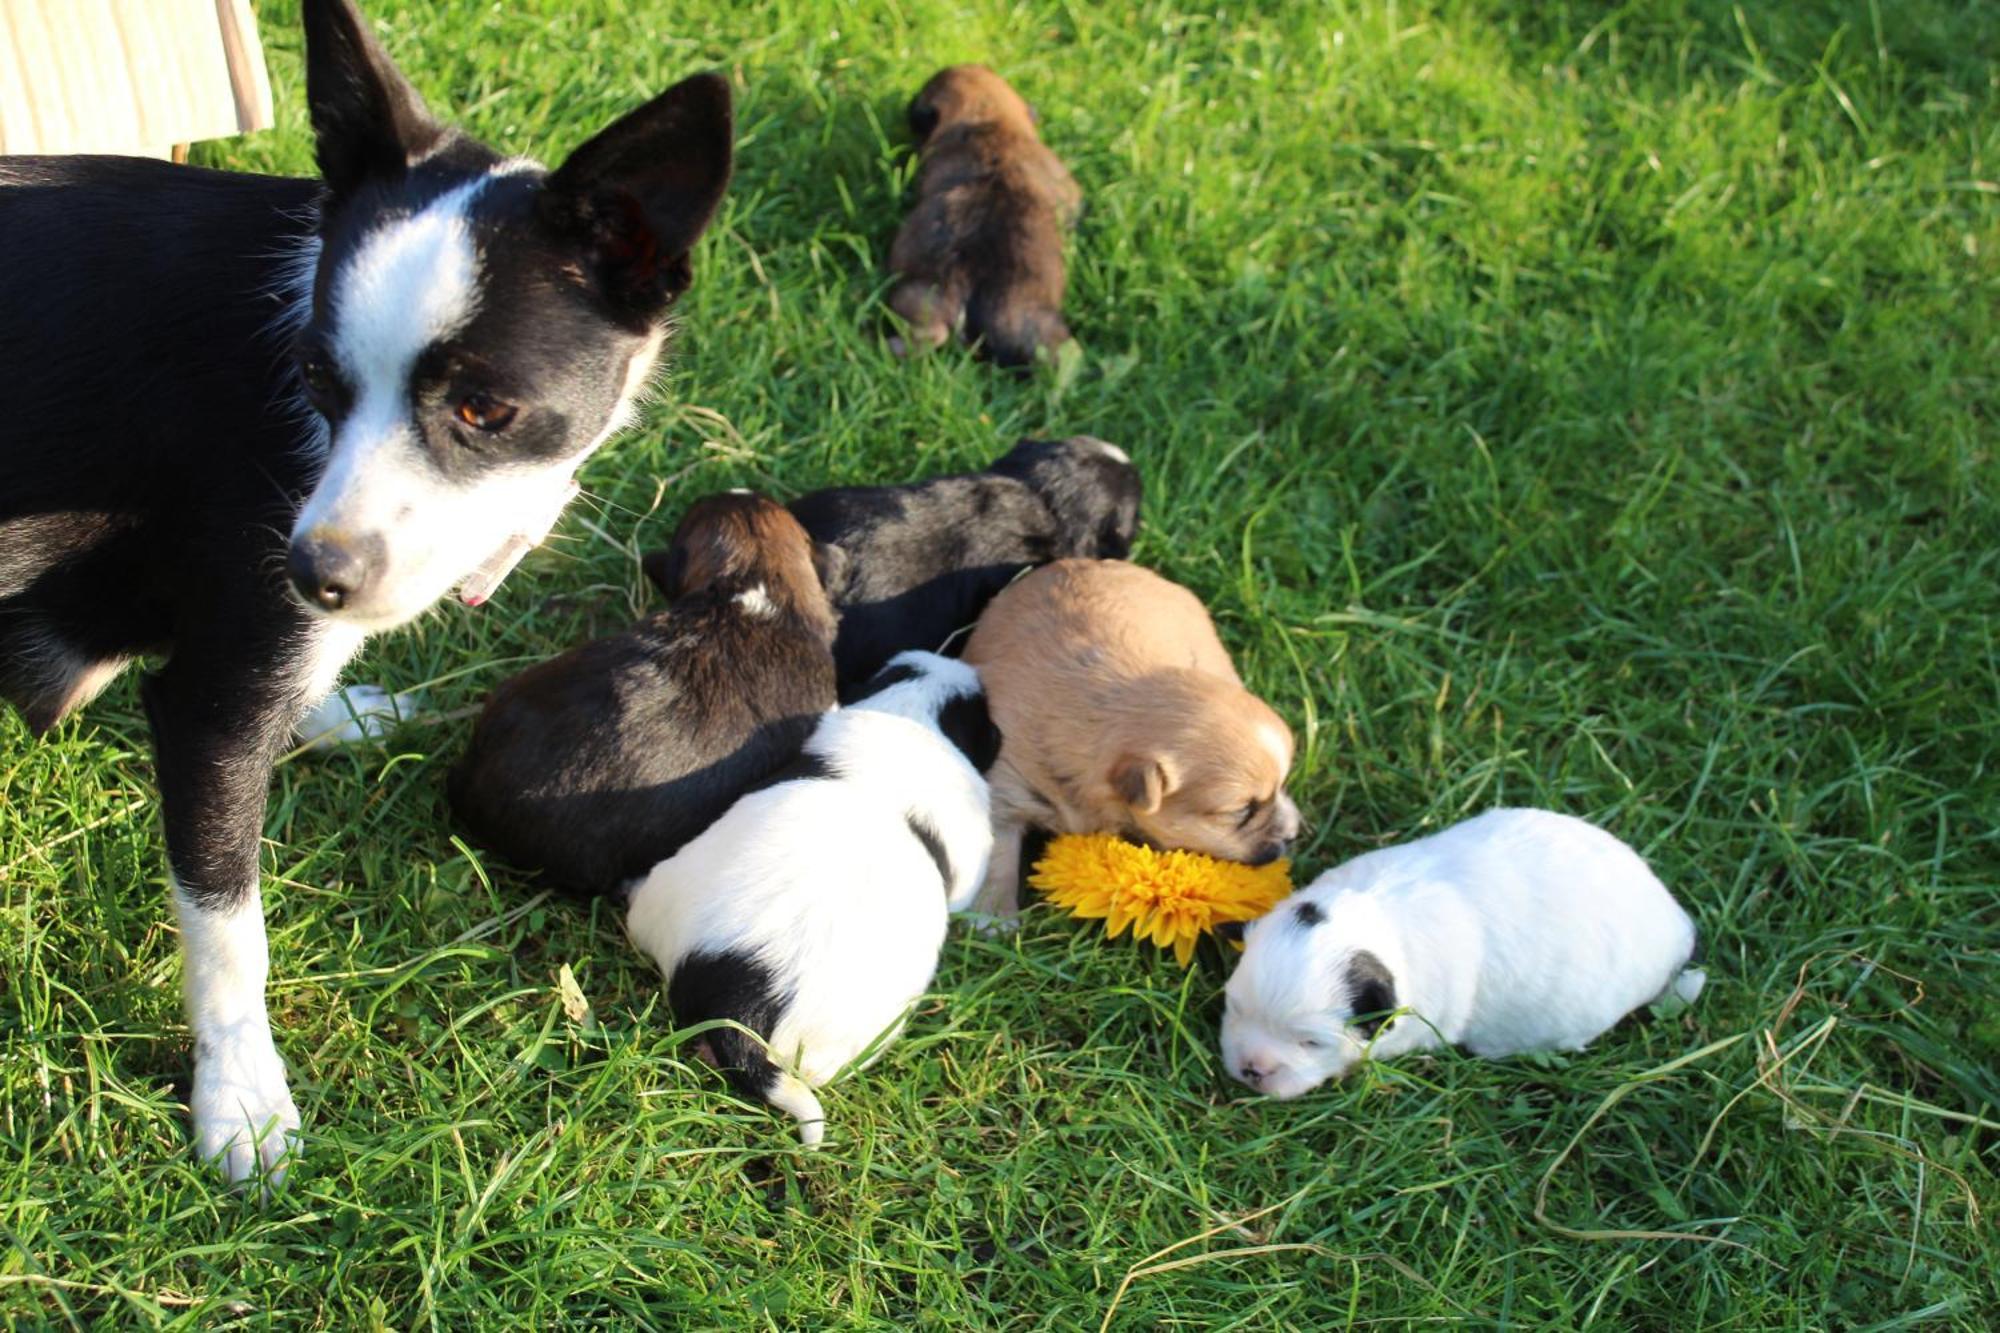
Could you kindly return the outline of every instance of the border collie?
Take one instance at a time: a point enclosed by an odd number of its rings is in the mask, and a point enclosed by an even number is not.
[[[654,869],[634,890],[627,912],[628,933],[664,972],[676,1024],[730,1021],[707,1034],[703,1048],[742,1094],[760,1097],[798,1120],[806,1147],[823,1138],[823,1110],[813,1090],[885,1049],[934,975],[950,912],[966,907],[983,881],[992,838],[984,773],[1000,749],[974,668],[928,652],[897,656],[861,702],[824,715],[795,764],[737,802],[720,820]]]
[[[730,173],[729,88],[716,74],[686,80],[590,139],[553,172],[497,153],[434,119],[347,0],[305,0],[306,86],[322,181],[231,174],[118,157],[0,158],[0,365],[8,411],[0,430],[0,692],[39,734],[86,702],[137,656],[166,658],[145,682],[196,1060],[191,1105],[197,1152],[235,1180],[278,1168],[300,1124],[264,1006],[267,954],[259,891],[259,848],[270,766],[303,711],[326,694],[366,634],[403,624],[453,588],[475,603],[553,522],[585,457],[629,420],[665,341],[667,308],[690,281],[689,251],[715,211]]]

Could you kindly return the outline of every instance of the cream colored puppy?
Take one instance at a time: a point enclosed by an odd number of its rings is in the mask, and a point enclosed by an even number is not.
[[[1282,855],[1299,827],[1298,810],[1283,788],[1293,755],[1292,733],[1276,712],[1244,687],[1203,606],[1188,590],[1127,561],[1068,559],[1040,568],[1002,591],[979,618],[964,657],[979,668],[1003,746],[991,775],[996,846],[976,912],[1005,921],[1016,915],[1021,837],[1030,825],[1061,833],[1111,832],[1164,848],[1190,849],[1231,860],[1263,864]]]

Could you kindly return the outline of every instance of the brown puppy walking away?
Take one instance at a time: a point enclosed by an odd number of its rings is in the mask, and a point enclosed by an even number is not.
[[[991,773],[995,842],[989,874],[975,911],[1002,920],[1015,916],[1021,836],[1028,825],[1063,833],[1110,832],[1165,848],[1185,848],[1232,860],[1262,864],[1282,855],[1299,828],[1298,810],[1283,788],[1293,755],[1292,733],[1278,714],[1244,687],[1204,608],[1190,591],[1127,561],[1066,559],[1026,575],[997,596],[978,622],[963,656],[979,669],[1003,744]]]
[[[1060,313],[1066,281],[1062,249],[1063,233],[1081,209],[1081,193],[1064,165],[1038,138],[1033,110],[1001,77],[982,65],[961,65],[935,74],[909,106],[909,119],[921,156],[916,205],[894,241],[889,266],[899,279],[887,300],[905,322],[908,351],[938,347],[956,331],[965,342],[980,341],[990,359],[1007,366],[1031,366],[1041,351],[1051,354],[1072,336]],[[907,348],[901,340],[891,342],[900,355]]]

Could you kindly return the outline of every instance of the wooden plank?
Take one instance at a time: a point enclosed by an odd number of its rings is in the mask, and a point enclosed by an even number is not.
[[[250,0],[0,0],[0,153],[120,152],[165,155],[171,145],[264,129],[272,123],[271,92]]]

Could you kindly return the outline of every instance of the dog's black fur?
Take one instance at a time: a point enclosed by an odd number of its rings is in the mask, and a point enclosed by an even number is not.
[[[366,581],[384,543],[375,534],[288,534],[339,444],[353,383],[323,359],[331,279],[362,240],[501,162],[493,151],[435,121],[375,42],[349,0],[305,0],[307,90],[324,182],[233,174],[112,156],[0,160],[0,693],[38,734],[48,730],[139,655],[167,659],[143,684],[171,866],[186,910],[230,918],[258,901],[259,847],[270,767],[297,718],[370,625],[336,627],[293,596],[286,575],[323,608],[338,610],[336,580]],[[480,251],[481,314],[411,370],[412,432],[441,485],[476,489],[486,471],[522,459],[582,457],[627,369],[689,279],[687,252],[712,215],[730,171],[728,85],[712,74],[686,81],[596,136],[551,176],[529,167],[497,175],[468,222]],[[471,438],[438,426],[473,380],[521,402],[519,433]],[[212,1050],[196,1010],[197,1087]],[[189,954],[189,995],[210,982]],[[489,551],[464,552],[468,573]]]
[[[289,357],[282,343],[263,336],[275,313],[283,251],[305,243],[315,183],[224,174],[133,158],[0,158],[0,367],[7,410],[0,418],[0,692],[40,735],[89,698],[116,665],[142,655],[172,654],[144,686],[174,871],[189,890],[254,883],[267,771],[302,703],[298,664],[310,653],[314,629],[271,572],[310,476],[301,423],[277,406],[288,396]]]
[[[1140,522],[1141,482],[1137,467],[1102,442],[1081,436],[1059,441],[1022,440],[982,472],[938,477],[910,485],[830,488],[794,500],[789,508],[817,542],[837,549],[841,556],[830,563],[828,592],[842,619],[834,651],[842,697],[848,698],[896,654],[913,648],[941,652],[952,634],[974,622],[988,601],[1023,569],[1065,557],[1122,558],[1128,554]]]
[[[712,824],[740,795],[796,758],[820,715],[836,703],[831,645],[834,623],[806,537],[784,509],[763,497],[736,492],[700,500],[684,517],[660,570],[673,604],[620,634],[594,640],[507,680],[493,691],[448,785],[454,810],[479,841],[562,888],[584,894],[614,894]],[[748,610],[738,599],[757,589],[771,609]],[[784,543],[751,527],[789,528],[796,541]],[[708,544],[728,547],[734,558],[724,561],[693,548]]]

